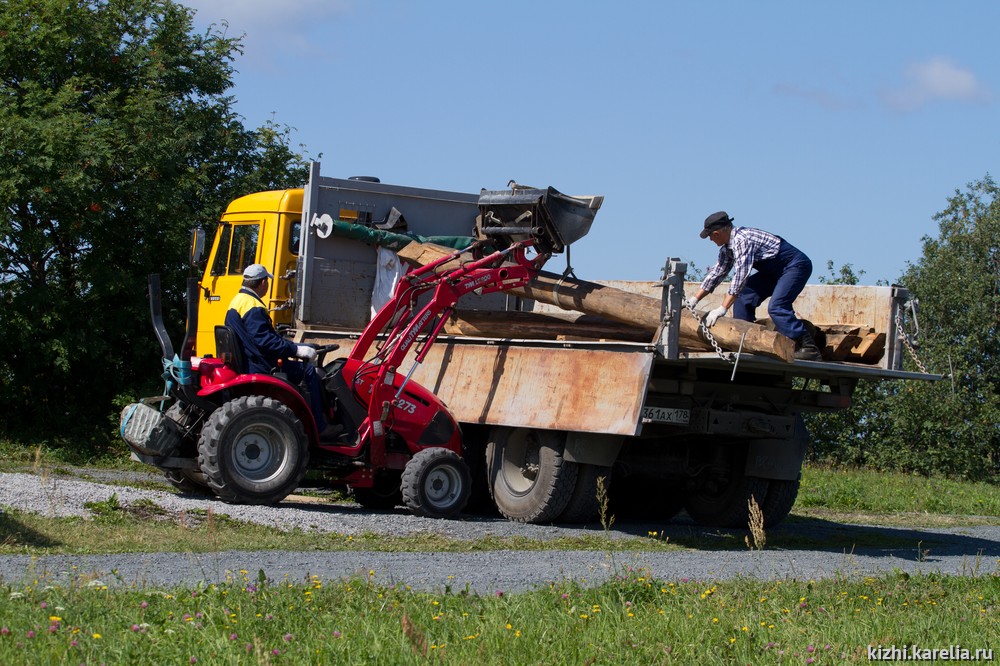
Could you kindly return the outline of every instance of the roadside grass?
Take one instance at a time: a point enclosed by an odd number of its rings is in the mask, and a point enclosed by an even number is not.
[[[371,664],[702,663],[832,664],[869,662],[869,646],[988,649],[1000,630],[1000,578],[994,572],[971,578],[896,573],[874,578],[768,582],[745,579],[717,582],[651,579],[642,571],[623,569],[614,580],[590,589],[565,580],[518,594],[471,594],[465,589],[432,593],[412,591],[404,582],[388,588],[374,583],[375,572],[348,580],[267,580],[266,572],[230,571],[227,582],[218,585],[148,589],[71,573],[60,578],[42,578],[21,586],[0,585],[0,663],[259,664]]]
[[[799,494],[795,506],[796,513],[816,509],[844,514],[857,513],[876,516],[911,515],[981,516],[996,524],[1000,519],[1000,485],[890,472],[810,466],[804,468]]]

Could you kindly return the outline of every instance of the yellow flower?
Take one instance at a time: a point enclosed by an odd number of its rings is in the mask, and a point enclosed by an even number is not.
[[[50,616],[49,619],[52,622],[61,622],[62,618],[58,616]]]
[[[102,638],[101,634],[97,633],[93,633],[92,636],[93,639],[100,639]]]

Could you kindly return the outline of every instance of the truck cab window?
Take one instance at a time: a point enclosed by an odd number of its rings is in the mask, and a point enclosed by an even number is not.
[[[300,244],[301,224],[301,220],[293,220],[290,225],[289,244],[289,251],[294,255],[298,255]]]
[[[260,224],[226,224],[221,228],[218,249],[212,268],[212,275],[240,275],[246,266],[256,262],[259,231]]]

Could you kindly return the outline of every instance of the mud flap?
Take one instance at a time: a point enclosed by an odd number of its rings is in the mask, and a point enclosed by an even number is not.
[[[745,475],[766,479],[787,480],[798,480],[808,447],[810,436],[801,417],[798,417],[791,437],[787,439],[769,439],[749,440]]]

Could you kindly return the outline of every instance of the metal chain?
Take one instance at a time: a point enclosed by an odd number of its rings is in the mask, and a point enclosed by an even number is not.
[[[686,304],[684,306],[699,323],[699,327],[702,333],[709,342],[721,359],[730,363],[736,364],[736,355],[732,353],[728,353],[724,352],[704,322],[703,318],[699,316],[694,308]]]
[[[902,318],[901,309],[897,309],[895,316],[895,322],[897,330],[897,334],[900,335],[905,346],[911,357],[921,372],[928,375],[928,370],[922,361],[918,358],[915,346],[909,335],[904,332]]]

